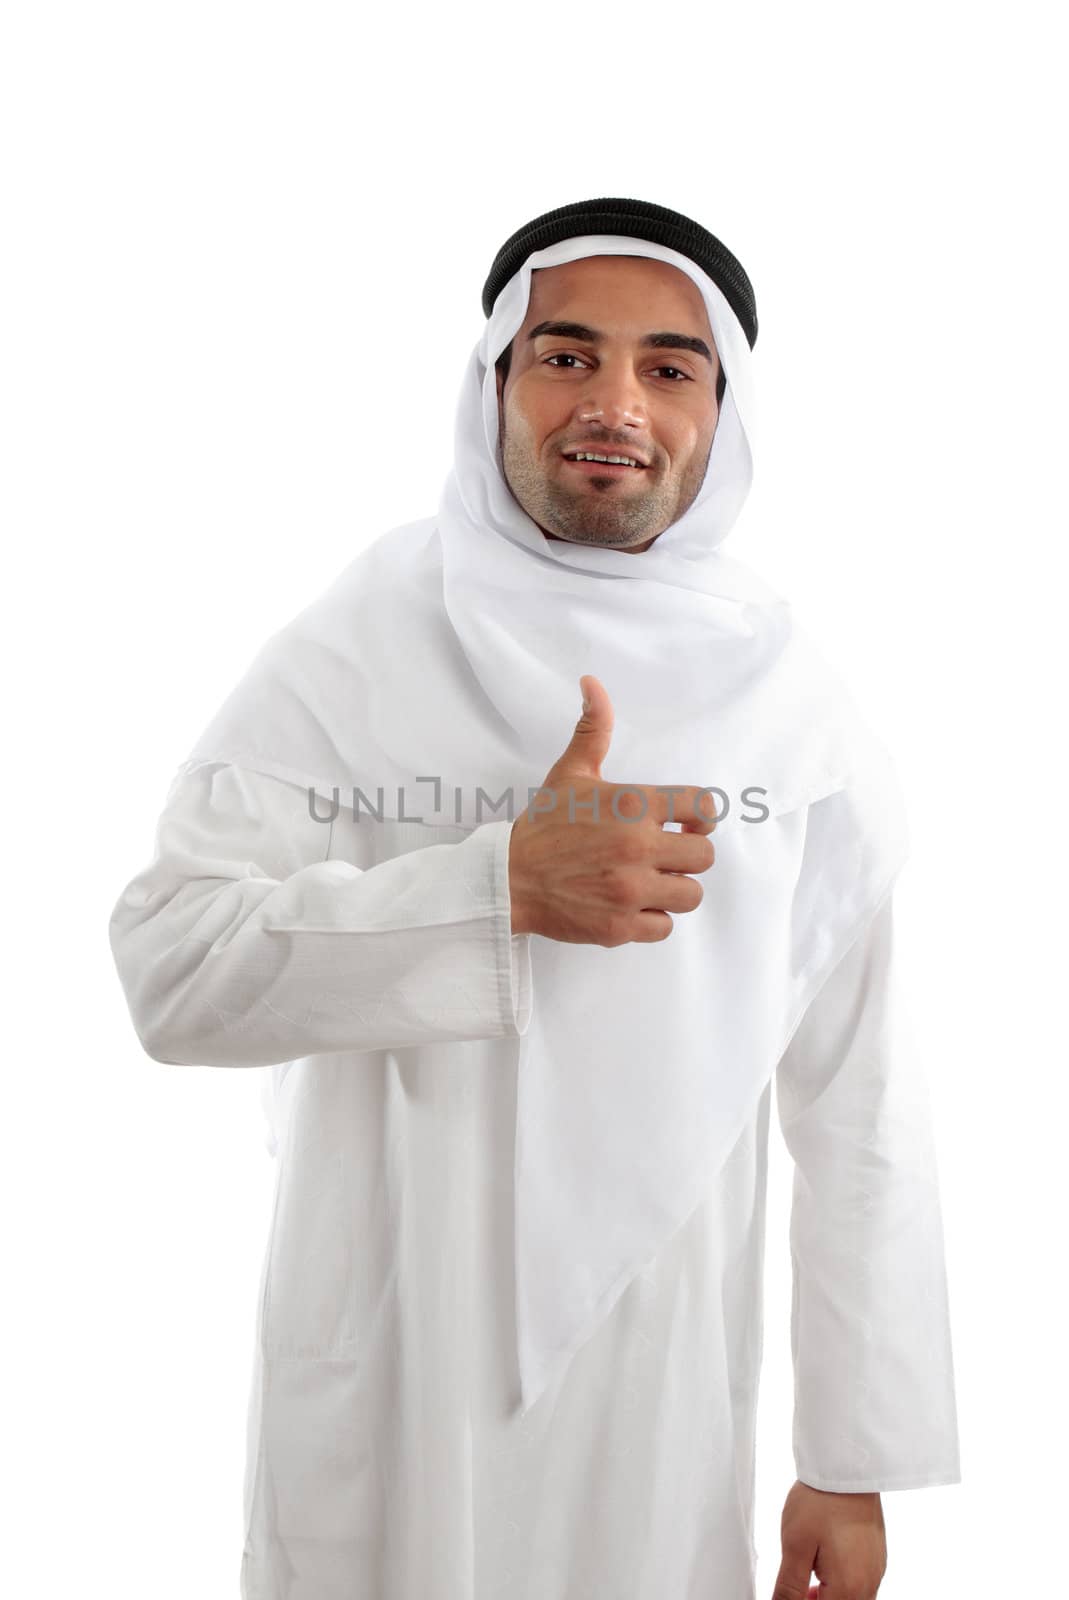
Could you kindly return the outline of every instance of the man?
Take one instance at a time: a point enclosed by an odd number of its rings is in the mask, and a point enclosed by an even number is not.
[[[761,1340],[761,1258],[771,1079],[796,1174],[792,1216],[795,1481],[784,1507],[775,1600],[799,1600],[815,1573],[828,1600],[869,1600],[886,1569],[881,1491],[960,1480],[937,1176],[923,1078],[896,992],[891,891],[906,852],[902,809],[886,754],[779,597],[719,550],[750,489],[750,353],[758,333],[752,286],[734,255],[692,219],[640,200],[595,199],[545,213],[505,241],[483,289],[487,323],[461,388],[454,464],[436,518],[389,531],[264,647],[178,770],[159,824],[155,860],[124,889],[110,923],[115,958],[143,1047],[160,1062],[261,1067],[279,1183],[263,1269],[249,1423],[241,1593],[250,1600],[561,1600],[596,1594],[619,1600],[753,1600],[754,1427]],[[584,708],[566,740],[576,686]]]

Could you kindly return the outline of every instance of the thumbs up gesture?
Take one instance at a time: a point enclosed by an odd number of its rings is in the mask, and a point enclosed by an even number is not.
[[[630,942],[657,942],[670,936],[673,924],[670,912],[692,911],[703,901],[703,887],[690,875],[707,871],[716,857],[710,834],[716,823],[715,802],[697,786],[614,784],[601,780],[601,766],[608,753],[613,729],[613,709],[607,692],[596,676],[581,677],[585,705],[568,746],[547,773],[541,791],[515,820],[510,834],[509,877],[513,934],[534,932],[560,941],[613,947]],[[665,821],[680,822],[683,832],[664,832]]]

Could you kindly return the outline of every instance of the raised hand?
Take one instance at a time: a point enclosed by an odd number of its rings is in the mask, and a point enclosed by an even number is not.
[[[673,926],[671,912],[693,911],[703,900],[703,888],[690,874],[706,872],[716,859],[710,834],[716,823],[715,801],[695,785],[617,785],[601,780],[601,765],[607,757],[613,730],[613,710],[607,691],[595,676],[580,678],[585,706],[566,749],[546,775],[541,791],[514,821],[510,838],[509,873],[513,933],[535,933],[564,942],[617,946],[629,942],[656,942],[669,937]],[[683,832],[664,832],[665,821],[679,822]]]

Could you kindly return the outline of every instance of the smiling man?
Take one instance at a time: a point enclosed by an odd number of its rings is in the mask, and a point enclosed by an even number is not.
[[[828,1600],[873,1600],[887,1563],[881,1492],[960,1481],[938,1182],[924,1076],[898,995],[893,889],[906,855],[905,809],[887,753],[783,600],[720,548],[748,498],[756,308],[751,281],[722,241],[683,214],[637,199],[593,199],[546,212],[506,239],[482,288],[485,322],[461,384],[452,468],[435,515],[375,537],[318,598],[269,639],[177,769],[158,825],[156,854],[113,908],[111,944],[141,1045],[161,1063],[259,1068],[277,1184],[262,1269],[249,1414],[241,1593],[252,1600],[756,1600],[753,1496],[770,1092],[796,1172],[791,1218],[794,1482],[786,1487],[773,1600],[805,1600],[814,1572]]]

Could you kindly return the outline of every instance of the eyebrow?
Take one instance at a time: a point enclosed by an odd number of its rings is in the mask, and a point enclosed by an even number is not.
[[[579,323],[567,321],[550,320],[541,322],[530,330],[527,340],[533,340],[541,335],[553,335],[581,342],[596,344],[604,341],[605,335],[600,331]],[[687,350],[701,355],[712,364],[712,354],[708,345],[703,339],[676,332],[662,331],[646,335],[638,343],[643,347]]]

